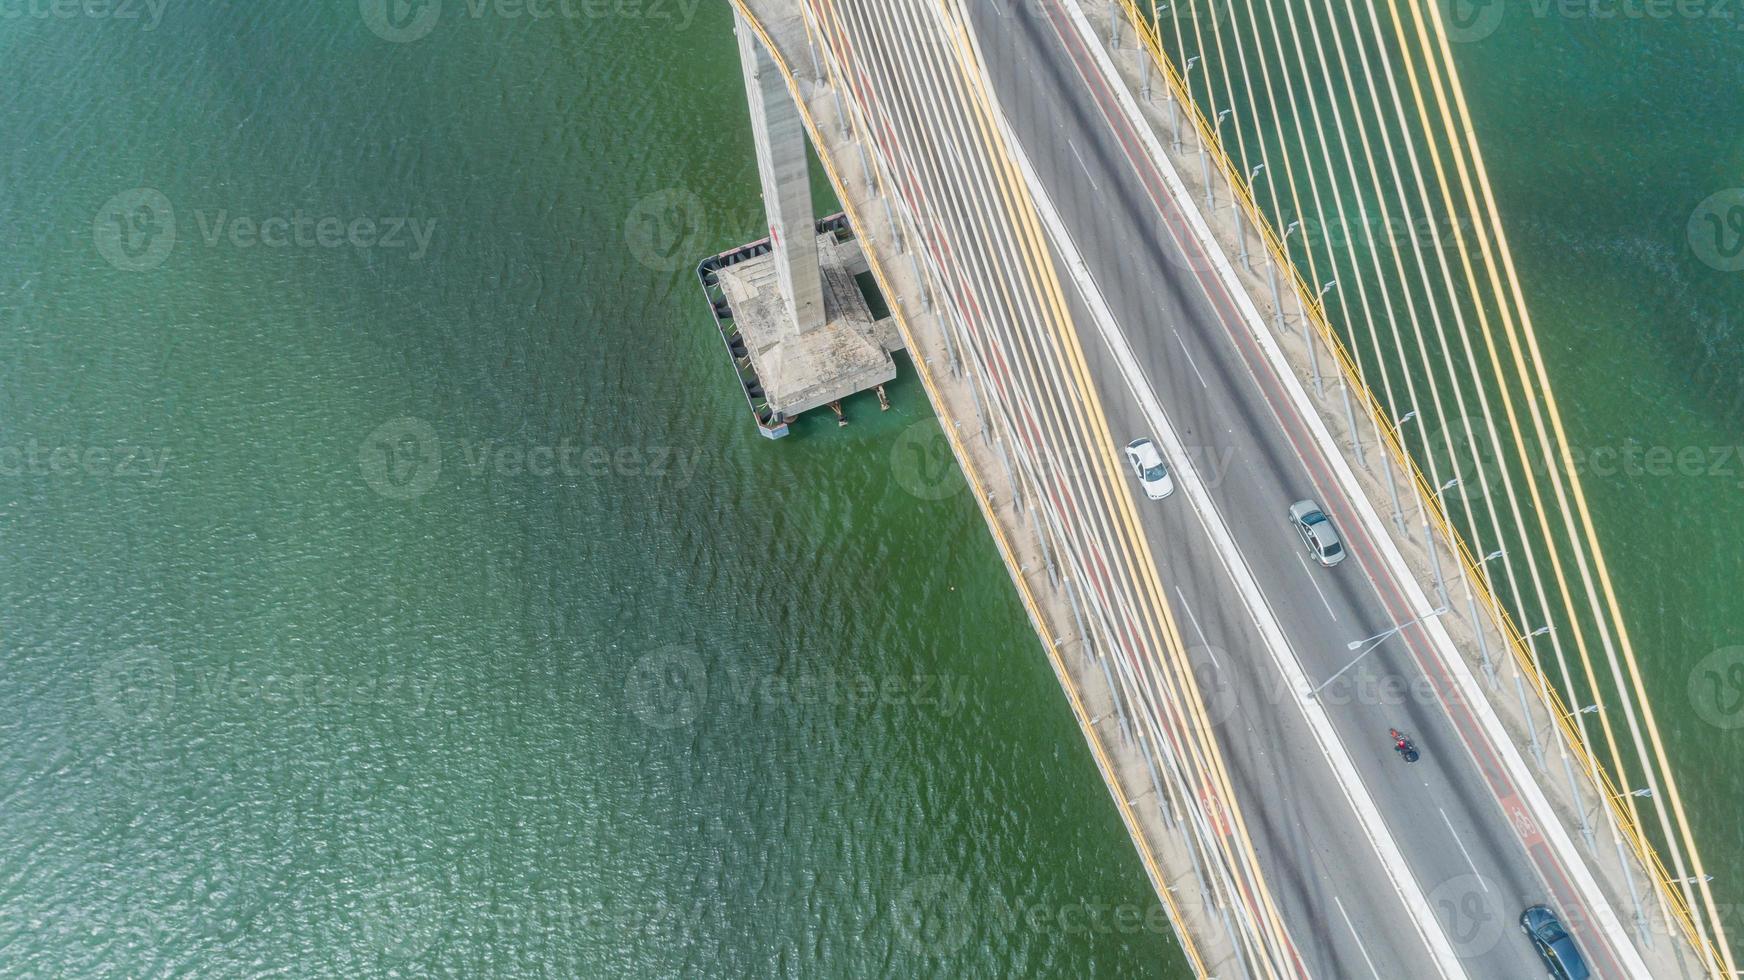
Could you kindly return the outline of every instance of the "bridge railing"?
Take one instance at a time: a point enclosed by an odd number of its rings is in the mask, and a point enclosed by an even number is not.
[[[1391,419],[1362,379],[1356,362],[1327,319],[1323,304],[1288,254],[1281,237],[1260,206],[1242,169],[1233,161],[1161,41],[1160,33],[1135,0],[1115,0],[1193,125],[1278,268],[1282,270],[1314,330],[1336,360],[1349,391],[1354,392],[1374,423],[1394,464],[1409,477],[1439,533],[1447,541],[1513,653],[1516,664],[1543,701],[1567,745],[1587,772],[1594,775],[1614,819],[1657,884],[1658,893],[1694,948],[1700,951],[1712,969],[1721,969],[1722,957],[1696,924],[1690,906],[1623,798],[1612,777],[1583,739],[1563,698],[1548,684],[1516,619],[1493,593],[1465,539],[1453,528],[1439,496],[1399,438]]]

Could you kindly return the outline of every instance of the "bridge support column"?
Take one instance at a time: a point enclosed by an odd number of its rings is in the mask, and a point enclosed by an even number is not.
[[[778,67],[742,14],[735,11],[736,29],[766,212],[776,261],[775,265],[791,334],[803,334],[823,326],[825,319],[822,278],[817,247],[804,124]]]
[[[894,353],[904,342],[890,315],[874,317],[870,291],[860,282],[871,270],[865,245],[842,214],[819,222],[814,216],[808,150],[808,116],[795,95],[803,79],[787,70],[804,58],[795,45],[761,34],[757,25],[735,10],[735,27],[769,236],[704,260],[697,268],[722,338],[732,355],[734,370],[761,433],[771,439],[788,434],[788,421],[816,408],[831,406],[840,425],[848,424],[842,400],[896,379]],[[853,144],[860,154],[867,199],[880,198],[888,228],[899,229],[889,200],[878,196],[864,146]],[[837,122],[847,124],[840,93],[832,86]],[[829,111],[815,104],[810,107],[828,124]],[[899,251],[906,247],[899,230],[892,237]],[[813,47],[813,72],[823,68]]]

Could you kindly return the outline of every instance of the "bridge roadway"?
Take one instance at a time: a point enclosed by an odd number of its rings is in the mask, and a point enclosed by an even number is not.
[[[1210,481],[1210,495],[1310,680],[1317,683],[1351,662],[1349,644],[1417,616],[1321,450],[1212,265],[1060,0],[971,0],[972,20],[999,105],[1168,419]],[[1145,502],[1143,519],[1179,611],[1194,625],[1200,676],[1235,702],[1219,734],[1271,886],[1311,973],[1329,977],[1419,977],[1431,972],[1420,938],[1395,906],[1403,899],[1381,874],[1303,721],[1301,705],[1282,681],[1203,522],[1179,492],[1163,502]],[[1422,629],[1412,627],[1387,640],[1323,698],[1337,732],[1464,967],[1473,977],[1530,977],[1544,971],[1512,921],[1525,906],[1547,901],[1578,924],[1593,918],[1573,877],[1518,801],[1520,793],[1468,707],[1433,696],[1375,697],[1376,691],[1450,692],[1454,685]],[[1332,570],[1311,565],[1284,517],[1288,503],[1305,496],[1319,500],[1346,537],[1350,559]],[[1109,346],[1089,344],[1090,368],[1115,431],[1125,437],[1153,434],[1151,424]],[[1577,937],[1600,976],[1627,977],[1623,959],[1601,930],[1576,925]],[[1395,758],[1386,732],[1395,726],[1412,733],[1425,753],[1412,767]],[[1082,291],[1072,292],[1075,322],[1094,322]]]
[[[959,74],[961,47],[933,0],[802,1],[871,154],[900,176],[889,190],[927,231],[921,248],[959,322],[963,357],[978,367],[995,429],[1004,424],[1016,469],[1039,493],[1067,569],[1085,582],[1086,618],[1137,680],[1138,728],[1161,736],[1182,759],[1193,756],[1196,733],[1171,694],[1154,635],[1133,625],[1152,598],[1130,566],[1133,554],[1149,555],[1199,675],[1223,761],[1199,759],[1176,770],[1201,800],[1232,792],[1239,806],[1212,820],[1220,839],[1203,876],[1237,904],[1231,911],[1249,949],[1275,942],[1262,924],[1275,908],[1287,929],[1285,973],[1320,977],[1541,976],[1542,969],[1512,922],[1523,906],[1547,900],[1565,914],[1601,977],[1642,975],[1638,959],[1597,930],[1577,880],[1518,801],[1520,791],[1468,707],[1425,696],[1381,705],[1336,685],[1321,714],[1303,705],[1267,644],[1260,618],[1275,617],[1291,657],[1314,682],[1330,677],[1352,657],[1345,645],[1417,616],[1299,411],[1216,277],[1058,0],[964,0],[998,102],[1047,202],[1062,216],[1066,237],[1038,264],[987,133]],[[1132,436],[1154,433],[1145,402],[1157,403],[1210,480],[1211,515],[1198,514],[1185,488],[1160,503],[1139,499],[1133,546],[1102,467],[1086,464]],[[1392,637],[1349,676],[1444,692],[1452,683],[1419,627]],[[1353,554],[1337,569],[1309,567],[1283,517],[1290,500],[1315,496],[1338,521]],[[1045,293],[1078,256],[1099,288],[1094,296],[1067,287],[1064,305],[1077,332],[1093,393],[1079,392],[1066,368],[1076,344],[1052,330]],[[1136,391],[1092,325],[1103,302],[1144,375]],[[1411,730],[1426,752],[1414,767],[1395,759],[1385,734],[1391,725]],[[1372,837],[1356,807],[1372,797],[1383,827]],[[1250,574],[1265,597],[1249,607],[1237,579]],[[1224,521],[1237,554],[1222,553],[1212,530]],[[1248,876],[1248,855],[1255,855],[1264,883]]]

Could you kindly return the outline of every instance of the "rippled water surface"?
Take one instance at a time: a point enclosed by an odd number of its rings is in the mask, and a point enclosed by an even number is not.
[[[0,20],[0,577],[0,973],[9,976],[1187,976],[1183,961],[961,481],[930,466],[930,410],[906,369],[889,416],[856,402],[848,430],[809,421],[778,445],[751,434],[687,265],[763,227],[729,19],[724,5],[646,2],[629,13],[533,18],[521,8],[448,2],[433,21],[384,21],[372,3],[229,5],[169,1],[124,16],[26,11]],[[1471,48],[1475,112],[1496,127],[1492,162],[1566,400],[1585,439],[1704,445],[1741,443],[1735,277],[1688,259],[1684,222],[1705,196],[1740,182],[1735,49],[1688,23],[1613,34],[1594,24],[1531,20]],[[1704,656],[1738,643],[1737,550],[1743,457],[1732,480],[1615,476],[1592,486],[1712,863],[1739,870],[1735,716],[1688,711]]]
[[[890,415],[856,402],[851,429],[808,425],[779,445],[751,433],[688,266],[763,227],[734,44],[723,5],[645,4],[642,15],[537,19],[449,2],[423,36],[386,40],[350,1],[321,4],[168,4],[157,23],[98,17],[0,18],[0,225],[8,245],[0,257],[0,788],[0,973],[8,976],[531,975],[603,977],[1183,975],[1180,956],[978,516],[957,477],[928,467],[930,411],[911,377],[893,387]]]

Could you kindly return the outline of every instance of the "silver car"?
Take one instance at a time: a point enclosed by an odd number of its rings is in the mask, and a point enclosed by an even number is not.
[[[1290,522],[1297,531],[1312,557],[1322,566],[1331,567],[1343,561],[1347,553],[1339,535],[1329,518],[1313,500],[1301,500],[1292,504],[1289,509]]]

